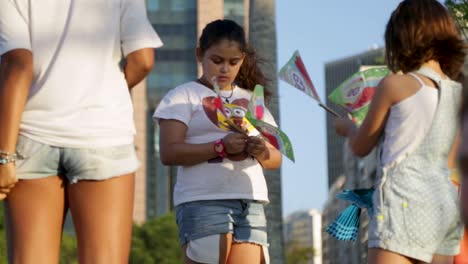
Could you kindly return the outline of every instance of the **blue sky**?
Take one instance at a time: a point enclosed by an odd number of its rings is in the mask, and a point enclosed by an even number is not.
[[[354,1],[344,0],[276,0],[276,18],[278,49],[278,68],[284,65],[289,59],[295,50],[299,51],[311,78],[321,98],[325,99],[324,65],[328,62],[361,53],[376,45],[383,46],[383,36],[387,20],[400,1],[396,0],[358,0]],[[328,190],[326,133],[325,112],[310,98],[284,82],[279,81],[280,109],[280,126],[288,135],[293,144],[296,158],[295,164],[284,158],[282,170],[283,215],[286,216],[295,211],[313,208],[321,210],[326,199]]]

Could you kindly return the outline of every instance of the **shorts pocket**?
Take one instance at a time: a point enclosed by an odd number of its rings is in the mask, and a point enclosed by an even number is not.
[[[444,235],[446,229],[446,225],[443,220],[441,210],[436,210],[436,207],[430,206],[426,204],[413,202],[412,203],[403,201],[400,207],[402,211],[406,234],[409,242],[422,248],[425,248],[431,245],[437,245]]]
[[[19,168],[25,163],[30,160],[37,155],[38,155],[45,149],[49,147],[47,145],[33,140],[23,136],[19,136],[17,141],[16,148],[16,156],[17,154],[16,163],[16,167]]]

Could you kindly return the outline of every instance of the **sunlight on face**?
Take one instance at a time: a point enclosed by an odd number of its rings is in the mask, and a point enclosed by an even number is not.
[[[230,89],[232,83],[235,79],[243,62],[244,54],[241,50],[237,42],[225,39],[207,49],[204,54],[197,53],[198,60],[201,62],[203,73],[203,77],[210,82],[212,81],[213,77],[217,77],[218,83],[221,89]]]

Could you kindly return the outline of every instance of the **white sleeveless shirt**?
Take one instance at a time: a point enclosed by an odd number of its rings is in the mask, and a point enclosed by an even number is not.
[[[391,107],[390,113],[385,128],[385,135],[381,158],[383,167],[390,164],[410,153],[414,148],[418,146],[425,136],[430,128],[437,107],[438,97],[438,89],[428,86],[415,74],[408,73],[418,81],[421,86],[419,90],[414,94],[404,99]]]

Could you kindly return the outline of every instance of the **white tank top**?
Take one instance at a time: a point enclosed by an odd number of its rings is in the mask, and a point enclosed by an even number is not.
[[[385,128],[385,135],[381,158],[383,166],[390,164],[408,154],[414,150],[424,138],[430,128],[437,107],[438,97],[438,90],[428,86],[415,74],[408,73],[418,81],[421,86],[419,90],[414,94],[404,99],[391,107],[390,113]]]

